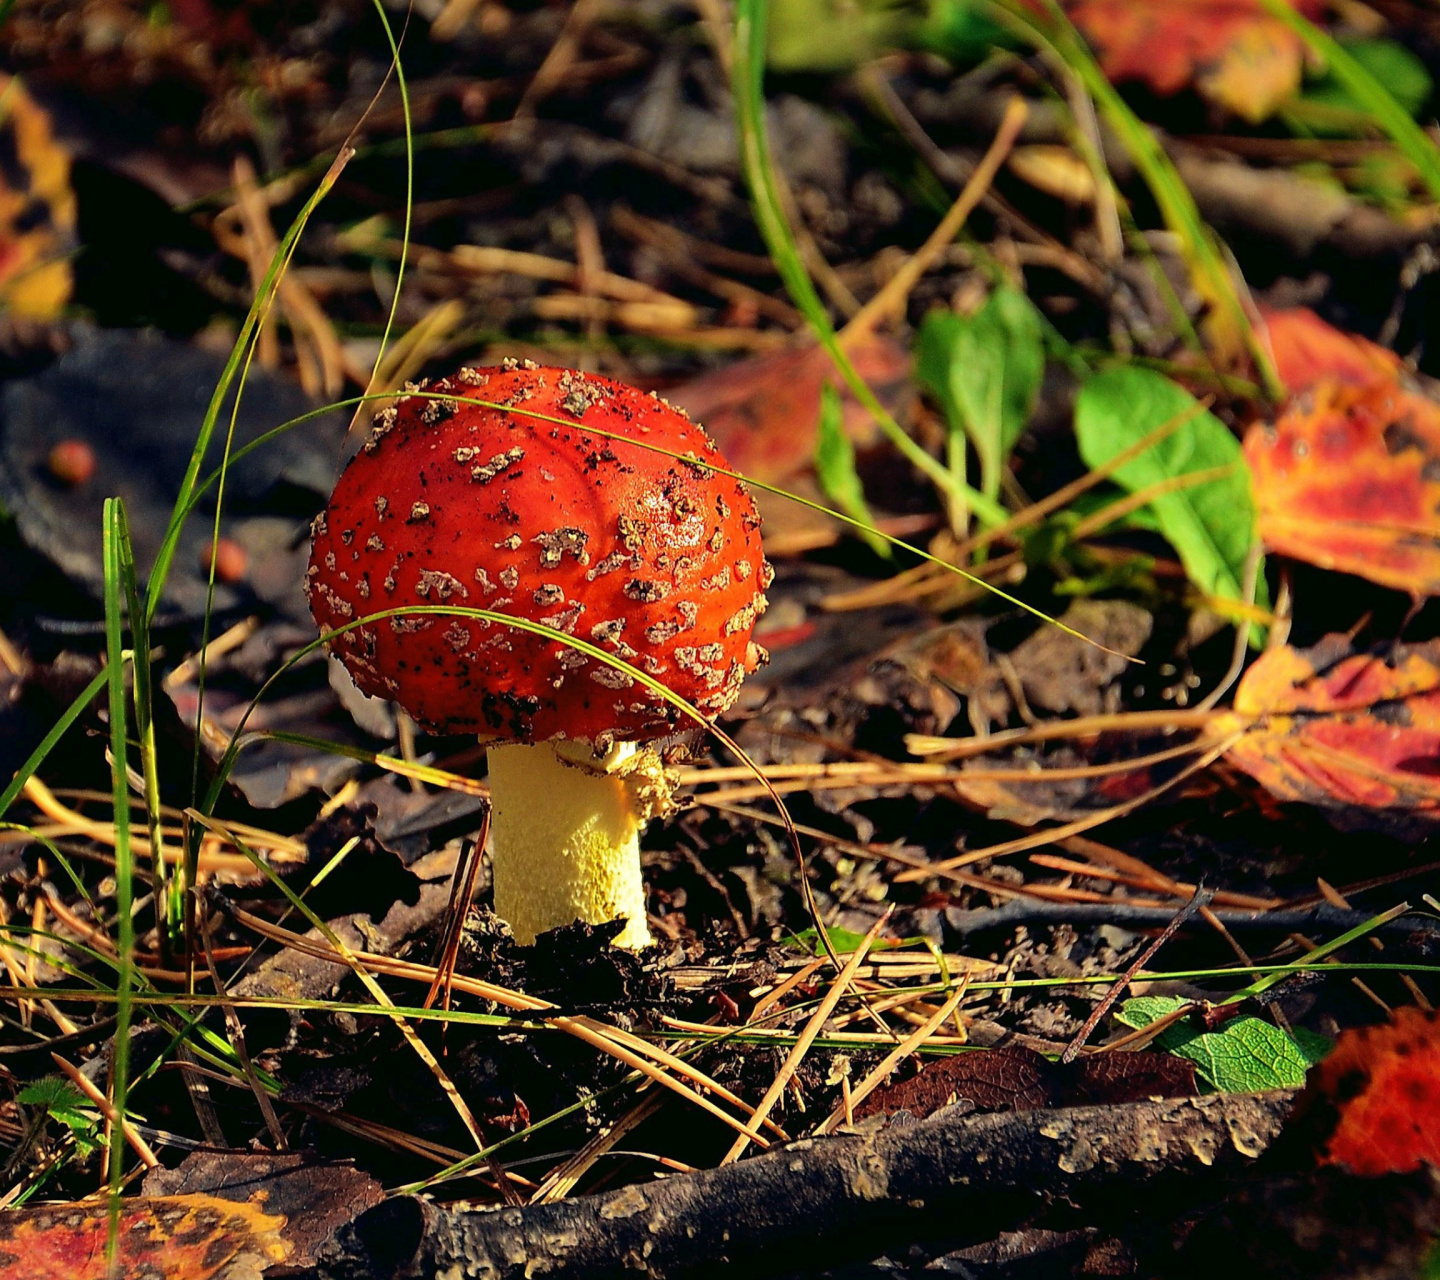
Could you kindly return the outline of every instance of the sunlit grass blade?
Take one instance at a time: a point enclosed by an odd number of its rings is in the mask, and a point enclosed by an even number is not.
[[[158,609],[203,462],[212,441],[220,412],[240,370],[258,327],[273,300],[278,283],[293,254],[299,239],[315,210],[331,189],[353,154],[347,144],[340,152],[281,240],[233,345],[206,411],[177,496],[171,519],[150,572],[147,596],[147,617],[152,619]]]
[[[0,818],[5,814],[33,775],[59,742],[106,686],[109,680],[109,673],[102,668],[91,680],[53,724],[42,740],[0,794]]]
[[[111,763],[114,804],[118,970],[116,1021],[111,1062],[110,1099],[118,1115],[125,1115],[128,1091],[129,1046],[134,978],[133,864],[130,834],[126,689],[125,684],[123,546],[125,536],[123,508],[119,499],[111,498],[104,501],[102,550],[104,578],[106,650]],[[123,1184],[125,1143],[121,1126],[113,1125],[109,1132],[108,1175],[111,1202],[107,1257],[113,1257],[118,1235],[118,1198]]]
[[[162,956],[166,956],[180,924],[181,898],[170,881],[163,837],[157,750],[153,711],[153,678],[149,636],[149,620],[141,599],[133,546],[123,505],[117,503],[114,517],[119,571],[131,636],[134,708],[156,899],[161,909],[156,913],[164,923],[158,928]]]
[[[1004,519],[1006,513],[982,494],[957,480],[948,468],[923,449],[903,430],[861,377],[841,345],[826,310],[803,263],[778,193],[765,118],[763,87],[768,0],[738,0],[733,81],[742,166],[750,191],[757,224],[777,269],[791,297],[858,401],[873,417],[891,443],[943,493],[962,500],[992,524]]]
[[[1324,64],[1337,81],[1368,113],[1416,169],[1433,199],[1440,200],[1440,150],[1432,139],[1400,105],[1381,81],[1333,37],[1309,21],[1284,0],[1263,0],[1264,7],[1274,16],[1288,25]]]
[[[1046,0],[1044,19],[1022,0],[990,0],[990,8],[1011,30],[1064,64],[1079,80],[1132,159],[1151,192],[1167,226],[1179,240],[1196,289],[1210,305],[1212,330],[1233,353],[1247,352],[1271,398],[1282,399],[1285,393],[1267,349],[1258,339],[1210,229],[1205,224],[1189,190],[1150,127],[1137,116],[1103,72],[1083,38],[1055,0]]]

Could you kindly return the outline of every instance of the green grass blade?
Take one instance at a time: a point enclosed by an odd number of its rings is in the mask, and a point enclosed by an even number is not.
[[[372,0],[391,51],[392,63],[400,93],[404,128],[404,151],[406,167],[406,187],[401,251],[396,272],[396,281],[392,299],[366,391],[373,392],[375,377],[382,365],[396,319],[402,293],[412,231],[414,182],[414,141],[410,99],[399,47],[381,0]]]
[[[170,521],[150,573],[147,597],[146,617],[152,619],[157,611],[204,458],[209,449],[221,409],[258,331],[259,324],[272,304],[279,281],[288,265],[301,235],[318,205],[329,192],[353,153],[348,146],[342,149],[280,242],[235,341],[207,409],[179,491]]]
[[[128,1089],[129,1045],[134,980],[133,859],[130,841],[130,814],[127,757],[125,665],[122,612],[124,605],[122,554],[124,519],[122,501],[111,497],[104,504],[103,555],[110,743],[114,809],[117,921],[119,958],[116,1020],[111,1065],[111,1100],[119,1116],[125,1114]],[[108,1177],[111,1200],[110,1228],[106,1255],[113,1258],[118,1226],[118,1199],[123,1181],[126,1144],[120,1124],[111,1125],[108,1155]]]
[[[840,344],[828,314],[801,259],[779,195],[770,150],[763,95],[768,0],[739,0],[737,7],[733,87],[735,97],[742,166],[750,191],[756,222],[786,289],[856,399],[873,417],[891,443],[944,494],[962,501],[989,523],[1000,523],[1007,517],[1002,507],[961,482],[904,431],[861,377]]]
[[[153,716],[153,677],[147,614],[142,604],[133,546],[123,505],[117,503],[115,516],[118,568],[130,626],[133,679],[133,702],[144,789],[144,796],[156,899],[166,927],[159,929],[162,955],[168,957],[171,940],[180,922],[180,897],[171,892],[167,863],[164,855],[156,737]]]
[[[1279,401],[1285,394],[1268,352],[1255,333],[1210,229],[1205,225],[1192,195],[1152,130],[1133,111],[1103,72],[1078,30],[1054,0],[1045,0],[1047,23],[1021,0],[991,0],[991,8],[1012,30],[1063,63],[1076,76],[1130,156],[1150,190],[1167,226],[1179,239],[1198,290],[1209,300],[1223,326],[1246,348],[1270,397]]]
[[[1374,119],[1416,169],[1433,199],[1440,200],[1440,151],[1433,140],[1400,105],[1382,83],[1338,41],[1312,23],[1283,0],[1263,0],[1264,8],[1293,30],[1312,53],[1322,59],[1336,80]]]
[[[58,718],[0,795],[0,818],[4,815],[23,789],[26,782],[32,777],[49,754],[105,687],[109,679],[109,673],[102,668]]]

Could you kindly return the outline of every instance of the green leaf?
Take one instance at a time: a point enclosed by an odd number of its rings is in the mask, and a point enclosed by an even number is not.
[[[88,1101],[78,1088],[65,1078],[57,1075],[51,1075],[35,1080],[21,1089],[15,1096],[15,1101],[22,1105],[38,1107],[50,1112],[61,1110],[72,1110],[88,1105]]]
[[[1091,469],[1103,465],[1159,427],[1187,413],[1194,415],[1168,436],[1119,467],[1111,479],[1132,493],[1197,472],[1229,467],[1228,473],[1192,486],[1156,495],[1149,504],[1167,540],[1174,546],[1192,582],[1204,593],[1242,601],[1244,570],[1256,533],[1256,515],[1249,474],[1238,441],[1219,420],[1206,411],[1196,412],[1196,401],[1188,392],[1161,374],[1143,368],[1121,367],[1092,376],[1081,389],[1075,410],[1075,427],[1081,456]],[[1256,603],[1265,602],[1264,578],[1257,577]]]
[[[1400,43],[1386,39],[1362,39],[1340,43],[1355,62],[1385,87],[1401,108],[1413,117],[1417,115],[1432,93],[1433,83],[1424,63]],[[1362,102],[1330,71],[1325,76],[1305,89],[1302,99],[1321,105],[1368,115]]]
[[[1303,1086],[1308,1069],[1329,1049],[1328,1039],[1309,1032],[1293,1037],[1261,1018],[1246,1015],[1234,1018],[1214,1031],[1201,1030],[1181,1021],[1165,1029],[1156,1038],[1157,1047],[1195,1062],[1197,1078],[1217,1092],[1244,1092]],[[1139,1029],[1192,1002],[1174,996],[1141,996],[1126,1000],[1115,1017],[1125,1026]]]
[[[860,531],[869,546],[877,553],[888,558],[891,554],[888,542],[872,530],[874,522],[864,496],[862,483],[856,470],[853,444],[844,429],[842,401],[835,387],[823,384],[814,460],[817,477],[824,493],[841,511],[864,526]]]
[[[979,312],[966,318],[947,311],[932,312],[924,321],[919,335],[917,369],[920,380],[940,402],[952,434],[967,434],[981,462],[981,491],[993,498],[999,491],[1001,469],[1029,420],[1044,372],[1044,322],[1024,292],[1005,285],[996,289]]]

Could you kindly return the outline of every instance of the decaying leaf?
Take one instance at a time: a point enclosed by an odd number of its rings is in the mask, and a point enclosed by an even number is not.
[[[1398,357],[1373,343],[1329,326],[1307,309],[1267,312],[1267,327],[1279,374],[1295,395],[1273,423],[1256,423],[1246,433],[1243,452],[1255,479],[1262,539],[1271,550],[1421,596],[1440,592],[1440,405],[1409,380]]]
[[[1440,405],[1394,381],[1360,386],[1327,380],[1293,400],[1274,423],[1252,426],[1244,441],[1244,454],[1254,476],[1262,537],[1268,549],[1421,596],[1440,591]]]
[[[1159,94],[1170,95],[1192,86],[1206,99],[1253,123],[1264,119],[1299,90],[1304,64],[1304,49],[1297,35],[1255,0],[1080,0],[1068,7],[1071,17],[1097,49],[1101,65],[1112,81],[1140,80]],[[1317,17],[1322,6],[1314,0],[1299,0],[1295,7],[1309,17]]]
[[[1314,1069],[1299,1109],[1303,1113],[1323,1112],[1327,1127],[1333,1126],[1319,1154],[1320,1163],[1338,1165],[1363,1176],[1413,1172],[1424,1162],[1440,1168],[1440,1017],[1411,1006],[1397,1009],[1388,1024],[1348,1031],[1339,1038],[1333,1052]]]
[[[0,76],[0,139],[8,156],[0,182],[0,309],[33,319],[51,319],[58,315],[69,299],[73,283],[69,257],[75,248],[76,202],[70,183],[70,155],[55,141],[49,118],[14,77]]]
[[[0,1280],[106,1280],[110,1274],[159,1280],[251,1280],[289,1256],[291,1246],[279,1235],[286,1218],[265,1213],[260,1202],[237,1203],[207,1194],[126,1199],[120,1208],[115,1272],[107,1266],[106,1248],[109,1217],[105,1201],[12,1210],[0,1215]]]
[[[1334,810],[1361,809],[1385,810],[1430,820],[1440,814],[1440,642],[1396,647],[1384,654],[1355,652],[1344,635],[1331,635],[1309,650],[1280,647],[1267,651],[1249,668],[1236,691],[1233,711],[1216,718],[1209,731],[1222,737],[1244,731],[1227,752],[1227,759],[1260,781],[1278,800],[1303,802]]]
[[[1086,1055],[1065,1067],[1023,1047],[1010,1046],[988,1050],[967,1052],[928,1063],[916,1076],[877,1089],[856,1110],[857,1118],[904,1109],[920,1119],[956,1103],[977,1111],[1002,1111],[1085,1105],[1114,1105],[1157,1097],[1187,1097],[1195,1095],[1195,1067],[1191,1062],[1163,1053]]]
[[[879,432],[869,413],[847,391],[827,352],[815,345],[756,357],[732,364],[667,391],[665,396],[703,423],[733,469],[760,481],[782,486],[812,500],[825,501],[810,469],[818,444],[822,386],[829,385],[841,394],[843,432],[861,452],[877,444]],[[856,370],[891,412],[904,422],[915,392],[910,380],[910,357],[902,347],[887,338],[873,337],[853,343],[847,350]],[[829,517],[779,497],[761,492],[755,494],[765,523],[767,545],[802,546],[827,539],[836,525]]]

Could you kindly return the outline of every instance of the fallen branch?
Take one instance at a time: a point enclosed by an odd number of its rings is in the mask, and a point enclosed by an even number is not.
[[[465,1276],[499,1280],[542,1274],[549,1278],[643,1275],[659,1279],[722,1273],[757,1276],[882,1248],[888,1239],[1000,1229],[998,1203],[1034,1205],[1034,1195],[1070,1195],[1098,1185],[1149,1183],[1159,1176],[1231,1179],[1272,1144],[1291,1106],[1293,1091],[963,1117],[953,1108],[920,1123],[800,1143],[734,1165],[562,1202],[490,1211],[456,1210],[416,1198],[393,1199],[359,1216],[324,1254],[320,1273],[331,1280],[399,1280],[403,1277]]]
[[[1122,902],[1100,903],[1042,902],[1021,898],[992,909],[951,909],[946,912],[946,923],[959,934],[966,935],[991,929],[1040,924],[1109,924],[1130,928],[1163,928],[1174,915],[1173,907],[1132,906]],[[1307,909],[1258,911],[1212,908],[1213,914],[1228,930],[1258,929],[1291,932],[1320,928],[1345,930],[1356,927],[1373,918],[1373,912],[1347,911],[1324,903]],[[1393,936],[1418,937],[1431,947],[1440,936],[1440,920],[1415,912],[1380,925],[1375,932]]]

